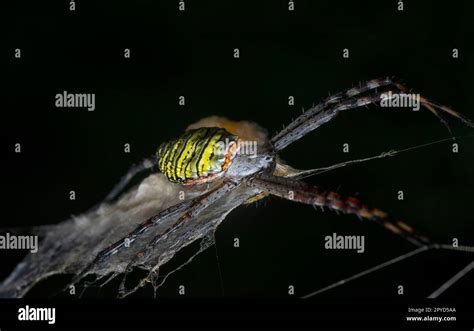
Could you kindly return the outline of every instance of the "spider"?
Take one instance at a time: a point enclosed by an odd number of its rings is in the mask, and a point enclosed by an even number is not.
[[[147,219],[124,237],[102,250],[90,264],[72,280],[74,284],[93,267],[104,262],[140,238],[143,233],[163,220],[172,216],[179,216],[173,224],[154,237],[145,249],[136,254],[129,263],[127,270],[133,267],[134,262],[142,256],[161,239],[187,222],[190,222],[207,208],[219,202],[221,198],[243,185],[258,189],[262,194],[251,198],[249,202],[257,200],[266,195],[272,195],[301,203],[329,209],[342,214],[352,214],[380,225],[417,246],[432,244],[430,239],[402,221],[393,218],[384,211],[368,206],[355,197],[345,197],[335,192],[325,190],[302,181],[303,175],[288,177],[278,172],[279,154],[288,146],[332,119],[342,111],[377,103],[388,96],[393,97],[400,93],[404,94],[409,90],[396,79],[388,77],[362,82],[357,86],[330,96],[323,101],[307,110],[272,138],[265,141],[254,155],[239,153],[243,140],[232,132],[233,127],[203,127],[187,131],[180,136],[160,145],[154,157],[145,159],[137,165],[132,167],[107,196],[103,202],[109,202],[116,198],[134,176],[155,166],[173,183],[190,186],[217,183],[214,188],[192,199],[180,202]],[[441,114],[446,113],[457,118],[469,126],[474,128],[474,123],[462,115],[445,106],[436,103],[420,96],[420,104],[437,116],[444,125],[450,130]]]

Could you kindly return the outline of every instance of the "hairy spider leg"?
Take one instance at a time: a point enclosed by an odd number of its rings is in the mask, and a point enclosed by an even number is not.
[[[126,246],[126,244],[131,244],[141,235],[151,227],[157,224],[164,219],[172,216],[179,212],[183,212],[190,207],[195,199],[193,199],[188,201],[184,201],[178,204],[172,206],[149,218],[144,222],[140,224],[132,231],[125,237],[117,241],[109,246],[98,254],[95,261],[103,261],[107,259],[112,255],[116,254],[120,250]]]
[[[174,215],[179,212],[183,212],[192,205],[193,201],[202,197],[201,195],[200,197],[174,205],[149,218],[138,226],[126,236],[112,244],[98,253],[93,261],[86,266],[79,274],[74,277],[71,283],[73,284],[78,282],[84,275],[96,265],[106,261],[113,255],[117,253],[131,243],[148,229],[163,220]]]
[[[178,220],[163,232],[156,236],[154,240],[168,233],[186,220],[195,216],[217,199],[233,189],[238,185],[228,181],[213,190],[198,197],[172,206],[149,218],[138,226],[126,236],[117,241],[100,252],[92,262],[77,275],[74,278],[71,283],[73,284],[78,282],[84,275],[96,265],[104,262],[117,253],[132,243],[147,230],[161,221],[178,213],[188,211],[183,215]],[[149,245],[154,241],[152,240]]]
[[[176,230],[182,226],[187,222],[198,216],[202,211],[213,204],[222,197],[232,191],[240,185],[240,183],[235,183],[225,179],[224,182],[218,187],[204,196],[199,197],[199,199],[193,202],[189,209],[184,214],[180,216],[178,220],[162,232],[155,236],[147,245],[144,249],[135,254],[135,256],[131,259],[126,268],[127,273],[131,272],[131,271],[138,259],[146,255],[150,251],[164,238],[171,232]],[[119,297],[126,296],[125,281],[125,277],[124,275],[119,291]]]
[[[394,90],[392,93],[406,92],[408,89],[401,84],[390,78],[371,80],[361,84],[360,87],[354,87],[329,97],[324,101],[310,108],[272,138],[271,142],[276,152],[281,150],[300,139],[305,135],[334,118],[340,111],[353,108],[356,108],[381,101],[381,97],[390,97],[386,94],[391,91],[385,90],[381,92],[377,91],[369,98],[361,95],[367,92],[378,88],[391,86]],[[420,95],[420,103],[426,108],[438,117],[447,128],[451,132],[447,123],[440,115],[436,108],[457,118],[469,126],[474,127],[474,123],[459,113],[447,107],[434,102]]]
[[[354,87],[329,96],[323,101],[315,105],[307,110],[274,136],[271,140],[271,142],[277,151],[284,149],[290,142],[287,144],[282,144],[287,141],[284,138],[289,135],[299,126],[308,121],[311,117],[320,112],[328,106],[364,93],[370,90],[394,84],[394,81],[390,78],[378,78],[359,84],[359,87]]]
[[[357,198],[351,197],[344,197],[335,192],[322,190],[318,187],[290,178],[278,177],[270,175],[261,175],[248,181],[248,185],[255,187],[276,196],[289,200],[328,209],[346,214],[353,214],[357,216],[361,219],[365,219],[377,222],[393,233],[400,236],[417,246],[429,245],[431,242],[428,237],[420,233],[404,222],[393,220],[387,213],[376,208],[372,208],[361,202]]]

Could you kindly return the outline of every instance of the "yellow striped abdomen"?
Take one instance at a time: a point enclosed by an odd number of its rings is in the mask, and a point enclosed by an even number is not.
[[[157,152],[157,161],[159,169],[170,181],[187,185],[209,181],[222,174],[227,169],[236,153],[238,145],[238,137],[221,128],[212,127],[210,128],[201,128],[187,131],[179,137],[168,142],[161,144]]]

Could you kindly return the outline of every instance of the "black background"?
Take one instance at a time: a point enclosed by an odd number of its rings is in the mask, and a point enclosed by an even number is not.
[[[186,1],[186,12],[178,12],[178,1],[77,1],[75,12],[70,12],[68,1],[16,2],[9,8],[6,34],[2,38],[4,94],[1,119],[3,211],[1,227],[54,224],[83,211],[101,199],[130,165],[151,154],[160,143],[182,132],[188,124],[206,116],[218,115],[237,120],[254,120],[274,134],[305,108],[329,95],[364,80],[389,75],[400,77],[412,89],[473,118],[473,1],[432,2],[428,1],[404,2],[404,11],[397,11],[397,1],[296,1],[294,13],[287,10],[287,1]],[[177,286],[185,283],[188,297],[219,297],[286,298],[288,285],[294,285],[298,297],[412,249],[411,245],[377,226],[358,221],[354,216],[341,216],[271,197],[255,205],[236,209],[217,230],[217,246],[206,251],[189,266],[176,273],[157,294],[162,297],[177,297]],[[472,139],[459,139],[460,153],[452,154],[450,142],[330,172],[311,179],[312,183],[347,194],[357,194],[361,199],[406,220],[440,242],[450,243],[454,236],[463,244],[472,245],[473,166],[474,152]],[[284,160],[298,168],[321,167],[345,160],[375,155],[391,149],[400,149],[449,137],[449,133],[430,112],[372,107],[344,113],[281,153]],[[424,298],[472,260],[472,255],[448,252],[429,252],[319,296],[320,301]],[[366,236],[366,253],[324,250],[324,236],[334,233]],[[96,111],[54,107],[55,94],[65,90],[72,93],[96,93]],[[463,300],[474,295],[472,284],[467,277],[444,294],[445,299]],[[2,252],[1,276],[7,276],[21,256],[14,251]],[[56,278],[40,284],[29,296],[44,297],[57,286]],[[458,121],[451,120],[453,130],[459,136],[474,133]],[[149,286],[136,295],[150,297],[154,293]],[[90,296],[114,296],[113,288]],[[178,96],[186,95],[186,107],[178,106]],[[14,154],[14,143],[22,143],[22,154]],[[342,154],[342,143],[350,143],[350,154]],[[288,95],[295,96],[296,106],[287,106]],[[405,201],[397,201],[397,190],[405,191]],[[405,286],[405,296],[397,296],[397,285]],[[76,190],[77,201],[69,201],[69,190]],[[131,143],[132,153],[124,154],[123,144]],[[14,59],[14,48],[21,48],[21,59]],[[124,48],[131,48],[131,59],[124,59]],[[240,59],[233,59],[233,48],[240,48]],[[240,238],[241,248],[232,247],[234,237]],[[341,57],[344,47],[350,50],[350,59]],[[459,58],[452,59],[452,48],[459,48]],[[216,259],[219,255],[220,274]]]

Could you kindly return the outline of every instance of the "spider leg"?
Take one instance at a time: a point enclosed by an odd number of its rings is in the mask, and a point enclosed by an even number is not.
[[[401,236],[408,241],[417,246],[423,246],[431,243],[427,237],[419,233],[407,224],[401,221],[395,221],[386,213],[378,209],[369,207],[353,197],[343,197],[337,193],[323,190],[319,188],[294,179],[274,176],[270,175],[260,175],[249,180],[248,185],[258,188],[273,195],[290,200],[306,204],[317,206],[346,214],[353,214],[362,219],[374,221],[383,226],[391,232]]]
[[[125,237],[117,241],[109,246],[98,254],[96,258],[96,262],[101,262],[107,260],[111,256],[117,253],[122,249],[133,242],[141,235],[145,232],[151,227],[157,224],[161,221],[165,219],[174,215],[179,212],[183,212],[189,208],[193,203],[194,199],[188,201],[184,201],[178,204],[172,206],[149,218],[144,222],[140,224],[132,231]],[[200,199],[201,197],[195,198]]]
[[[134,177],[142,172],[152,168],[155,164],[155,159],[151,157],[152,158],[147,158],[143,160],[139,163],[132,166],[128,171],[113,188],[102,201],[93,206],[89,211],[92,211],[98,209],[98,207],[104,203],[110,202],[116,198],[124,189]]]
[[[392,93],[405,93],[408,89],[399,83],[390,78],[372,80],[360,85],[362,86],[352,88],[329,97],[324,101],[314,106],[301,115],[271,139],[271,143],[277,152],[285,148],[289,145],[323,124],[330,121],[341,111],[348,109],[358,108],[366,105],[378,103],[383,98],[390,98],[387,90],[383,91],[377,91],[377,88],[384,87],[393,89]],[[469,126],[474,127],[474,123],[462,115],[447,107],[436,103],[424,97],[420,96],[420,103],[439,118],[449,130],[447,123],[440,115],[438,111],[439,110],[457,118]],[[362,96],[362,94],[374,90],[376,91],[372,94]],[[405,94],[410,98],[411,94]]]
[[[354,87],[329,96],[325,100],[318,104],[313,106],[298,117],[273,137],[271,141],[277,150],[282,150],[287,146],[282,144],[285,139],[285,137],[290,136],[293,131],[329,106],[359,95],[377,88],[395,84],[391,78],[380,78],[361,83],[359,87]]]
[[[289,130],[284,129],[284,134],[275,136],[271,141],[276,151],[280,151],[292,143],[300,139],[307,134],[323,124],[328,122],[334,118],[340,112],[344,110],[357,108],[371,104],[376,103],[381,100],[382,93],[377,92],[368,96],[365,95],[354,98],[350,98],[346,100],[338,102],[334,104],[322,105],[320,111],[313,113],[312,109],[301,115],[306,119],[300,123],[300,125],[293,127]],[[390,91],[385,91],[384,93],[392,92]],[[383,94],[387,96],[391,94]],[[312,113],[314,114],[306,114],[308,113]],[[297,119],[294,121],[298,121],[298,117]]]
[[[164,238],[170,233],[178,229],[186,223],[196,217],[204,210],[225,195],[238,187],[239,183],[235,183],[230,181],[224,181],[221,185],[206,195],[201,197],[192,203],[184,214],[175,222],[173,224],[157,235],[149,242],[145,248],[137,253],[130,261],[127,266],[126,271],[130,272],[137,260],[144,256],[150,251]],[[120,287],[119,296],[125,296],[125,278],[124,278]]]
[[[96,265],[104,262],[112,256],[126,247],[134,241],[149,228],[153,226],[162,220],[172,216],[179,212],[183,212],[192,205],[193,199],[188,201],[184,201],[176,205],[170,207],[151,217],[137,227],[126,236],[112,244],[98,253],[94,260],[87,265],[80,273],[73,278],[71,284],[77,283],[90,270]]]
[[[199,215],[202,211],[215,202],[223,196],[228,193],[235,189],[239,184],[229,181],[225,181],[224,183],[212,191],[207,194],[196,199],[190,204],[184,214],[174,223],[162,232],[155,236],[150,242],[147,246],[146,250],[150,249],[151,247],[156,245],[160,240],[172,231],[176,230],[180,226],[186,222]],[[142,251],[138,253],[137,252],[136,257],[142,256],[146,251]]]
[[[79,274],[72,281],[73,284],[77,282],[90,270],[96,265],[104,262],[112,256],[131,244],[133,242],[141,235],[151,227],[157,224],[161,221],[178,213],[184,212],[184,215],[179,218],[177,222],[176,222],[155,238],[160,237],[168,233],[178,226],[182,222],[197,215],[204,209],[226,193],[234,189],[238,184],[228,181],[217,188],[196,198],[176,204],[162,211],[156,215],[149,218],[138,226],[126,236],[112,244],[100,252],[98,254],[94,260]]]
[[[221,197],[225,193],[229,192],[236,185],[231,182],[227,182],[219,187],[194,199],[182,202],[172,206],[151,217],[137,227],[125,237],[114,243],[99,253],[96,258],[97,261],[103,261],[115,254],[125,246],[125,244],[130,244],[135,241],[138,237],[151,227],[164,219],[174,215],[180,212],[186,212],[183,216],[192,217],[196,215],[189,213],[198,213],[205,208],[217,198]],[[170,228],[175,226],[173,224]]]

